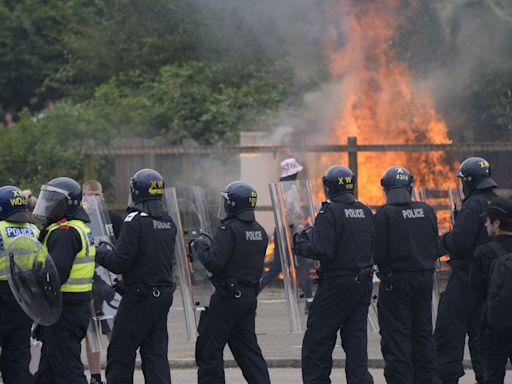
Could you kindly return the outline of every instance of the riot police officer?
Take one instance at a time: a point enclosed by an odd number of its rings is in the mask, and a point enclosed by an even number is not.
[[[39,239],[47,248],[52,257],[60,277],[63,302],[61,316],[54,325],[43,327],[41,331],[43,344],[41,360],[35,381],[39,384],[54,383],[68,383],[87,384],[81,357],[81,341],[85,338],[91,315],[91,300],[92,280],[95,263],[95,248],[89,228],[84,224],[90,220],[81,207],[82,195],[81,187],[75,180],[65,177],[58,177],[43,185],[33,215],[44,223]]]
[[[130,183],[132,205],[128,209],[128,214],[122,226],[120,235],[116,243],[116,250],[111,252],[101,247],[98,253],[97,262],[114,273],[123,275],[123,280],[126,290],[115,317],[111,341],[107,351],[107,361],[106,376],[108,384],[121,384],[133,382],[136,353],[140,347],[143,372],[146,382],[167,384],[171,383],[168,359],[168,338],[167,323],[168,313],[173,300],[174,283],[172,273],[173,254],[177,229],[171,217],[163,211],[162,202],[164,191],[164,179],[157,171],[150,169],[141,169],[131,178]]]
[[[342,340],[342,346],[346,354],[346,373],[347,383],[374,383],[367,367],[367,319],[372,290],[373,243],[375,234],[372,213],[369,207],[357,201],[353,194],[355,186],[355,177],[350,169],[342,166],[331,166],[322,179],[327,201],[316,216],[314,228],[304,230],[294,237],[295,252],[300,256],[320,261],[319,286],[310,310],[302,347],[302,373],[304,383],[330,383],[330,375],[332,367],[332,354],[339,330]]]
[[[446,288],[440,300],[435,332],[435,337],[437,348],[439,376],[444,384],[457,383],[459,377],[464,376],[463,362],[466,333],[469,337],[469,345],[474,372],[478,383],[483,383],[483,374],[479,351],[480,319],[483,307],[483,301],[471,288],[468,281],[468,275],[474,252],[480,246],[491,240],[485,229],[485,219],[484,214],[491,200],[497,197],[493,190],[497,185],[491,176],[491,169],[489,164],[485,159],[478,157],[470,157],[461,164],[457,176],[462,183],[464,195],[462,206],[456,217],[452,230],[443,236],[440,243],[441,253],[448,253],[450,257],[450,264],[452,271]]]
[[[379,269],[380,286],[378,300],[378,314],[381,337],[381,347],[385,362],[384,375],[388,383],[438,383],[435,345],[432,333],[432,296],[435,261],[437,257],[438,232],[436,215],[432,207],[423,202],[411,202],[411,195],[414,182],[412,174],[403,166],[395,166],[388,169],[380,181],[386,195],[386,204],[378,209],[375,218],[375,261]]]
[[[198,366],[198,383],[224,383],[223,351],[227,342],[248,384],[270,384],[268,369],[257,342],[255,331],[255,321],[259,283],[262,275],[264,260],[268,239],[264,229],[255,219],[254,211],[257,201],[257,193],[248,183],[238,181],[229,184],[222,193],[220,208],[221,226],[210,245],[203,236],[194,241],[193,246],[197,255],[206,268],[213,274],[212,281],[216,288],[206,313],[201,318],[196,346],[196,362]]]
[[[5,384],[32,383],[34,378],[29,371],[30,353],[30,337],[32,321],[19,306],[8,285],[8,261],[7,252],[11,240],[20,235],[37,238],[39,232],[35,225],[29,223],[29,218],[26,212],[27,206],[26,199],[21,190],[14,186],[2,186],[0,190],[0,317],[0,371]]]

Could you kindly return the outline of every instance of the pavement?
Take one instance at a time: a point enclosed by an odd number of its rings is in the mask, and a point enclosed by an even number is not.
[[[284,290],[277,282],[274,286],[267,287],[258,297],[258,309],[256,321],[257,337],[264,356],[269,366],[272,382],[281,384],[301,382],[301,348],[303,333],[290,333]],[[181,294],[177,289],[174,298],[174,302],[171,308],[168,321],[169,337],[169,359],[174,383],[197,383],[194,356],[195,342],[187,340]],[[382,369],[384,364],[380,348],[380,337],[378,332],[369,332],[368,341],[368,349],[369,363],[376,383],[385,383]],[[334,366],[332,377],[333,383],[345,383],[343,368],[345,356],[339,339],[333,354]],[[228,348],[225,349],[226,383],[246,383]],[[474,383],[474,377],[470,368],[469,354],[466,350],[465,365],[469,370],[460,383]],[[135,383],[143,383],[142,374],[139,368],[136,372]],[[102,359],[104,365],[105,353],[103,353]],[[141,362],[137,359],[137,368]],[[83,354],[83,362],[87,361]]]

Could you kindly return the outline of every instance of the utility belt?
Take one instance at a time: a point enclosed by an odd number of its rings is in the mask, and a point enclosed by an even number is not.
[[[219,281],[212,278],[212,283],[216,289],[221,295],[226,296],[237,298],[237,299],[243,296],[255,296],[258,292],[260,287],[260,283],[254,283],[247,281],[234,278],[230,278],[225,280]]]
[[[348,278],[353,278],[358,284],[362,280],[366,278],[372,278],[374,271],[373,267],[367,267],[365,268],[351,270],[339,269],[335,270],[325,271],[320,270],[319,274],[320,280],[326,279],[339,278],[337,277],[343,278],[347,277]]]
[[[146,298],[151,297],[157,298],[161,296],[162,292],[169,290],[174,291],[176,287],[174,283],[166,285],[153,285],[141,282],[137,282],[135,283],[125,284],[125,292],[126,296],[139,300]]]

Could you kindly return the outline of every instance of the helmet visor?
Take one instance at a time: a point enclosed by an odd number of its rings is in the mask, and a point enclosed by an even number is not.
[[[225,220],[228,216],[228,212],[227,208],[228,202],[228,197],[226,192],[221,192],[220,200],[219,203],[219,207],[217,217],[221,220]]]
[[[43,222],[53,219],[60,219],[65,215],[68,196],[68,192],[58,188],[46,185],[43,185],[35,207],[33,213],[37,219]]]

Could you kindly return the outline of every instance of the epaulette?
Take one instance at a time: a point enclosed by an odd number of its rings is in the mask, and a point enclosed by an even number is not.
[[[135,212],[133,212],[127,215],[124,221],[127,222],[132,221],[135,216],[140,212],[137,211]]]

